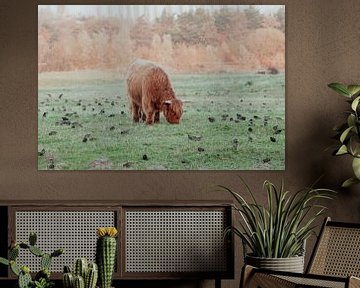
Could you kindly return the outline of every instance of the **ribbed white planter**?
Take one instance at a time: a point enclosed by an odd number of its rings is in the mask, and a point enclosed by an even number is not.
[[[269,258],[255,257],[250,255],[246,255],[245,258],[245,263],[252,266],[259,268],[268,269],[278,271],[282,271],[302,273],[304,272],[304,256],[298,256],[286,258]]]

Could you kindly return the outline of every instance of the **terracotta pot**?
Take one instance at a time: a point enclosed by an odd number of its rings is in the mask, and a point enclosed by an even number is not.
[[[281,271],[294,272],[303,273],[304,271],[304,256],[298,256],[286,258],[269,258],[257,257],[249,255],[246,255],[245,259],[245,263],[252,266],[260,268],[273,270],[277,271]]]

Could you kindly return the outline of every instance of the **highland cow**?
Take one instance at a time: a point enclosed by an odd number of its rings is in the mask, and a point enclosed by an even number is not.
[[[160,120],[160,112],[162,111],[167,121],[172,124],[179,124],[183,112],[181,100],[176,99],[175,94],[168,76],[164,70],[156,64],[151,62],[139,59],[134,61],[130,66],[127,75],[127,89],[131,112],[134,121],[138,123],[141,118],[148,124],[151,124]]]

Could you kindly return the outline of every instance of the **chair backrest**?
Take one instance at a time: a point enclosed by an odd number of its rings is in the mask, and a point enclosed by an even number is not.
[[[333,222],[330,218],[326,218],[322,228],[312,256],[307,269],[307,273],[322,275],[337,276],[353,276],[360,277],[360,223],[351,223]]]

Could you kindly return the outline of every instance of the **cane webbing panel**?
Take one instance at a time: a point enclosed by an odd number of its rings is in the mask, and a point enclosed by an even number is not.
[[[345,288],[345,278],[343,282],[320,279],[312,278],[307,278],[288,276],[276,276],[282,279],[286,280],[297,285],[293,287],[320,287],[325,288],[323,287],[330,288]]]
[[[186,210],[137,210],[125,212],[125,272],[196,272],[221,272],[227,269],[225,244],[223,238],[223,232],[226,226],[226,217],[224,211]]]
[[[271,288],[275,287],[288,288],[295,288],[297,287],[295,283],[289,281],[272,275],[270,274],[256,273],[246,282],[244,287],[249,288]]]
[[[353,276],[360,277],[360,229],[358,228],[326,226],[324,230],[313,262],[309,272],[315,274],[337,276]]]
[[[91,261],[95,261],[96,238],[96,228],[105,226],[115,226],[115,211],[16,211],[16,242],[24,241],[28,243],[29,232],[37,232],[37,246],[45,252],[50,253],[59,248],[64,248],[65,252],[64,254],[53,259],[50,269],[53,272],[62,272],[64,264],[72,267],[75,258],[84,257]],[[40,258],[33,255],[29,252],[21,249],[17,262],[28,265],[31,271],[40,271]]]

